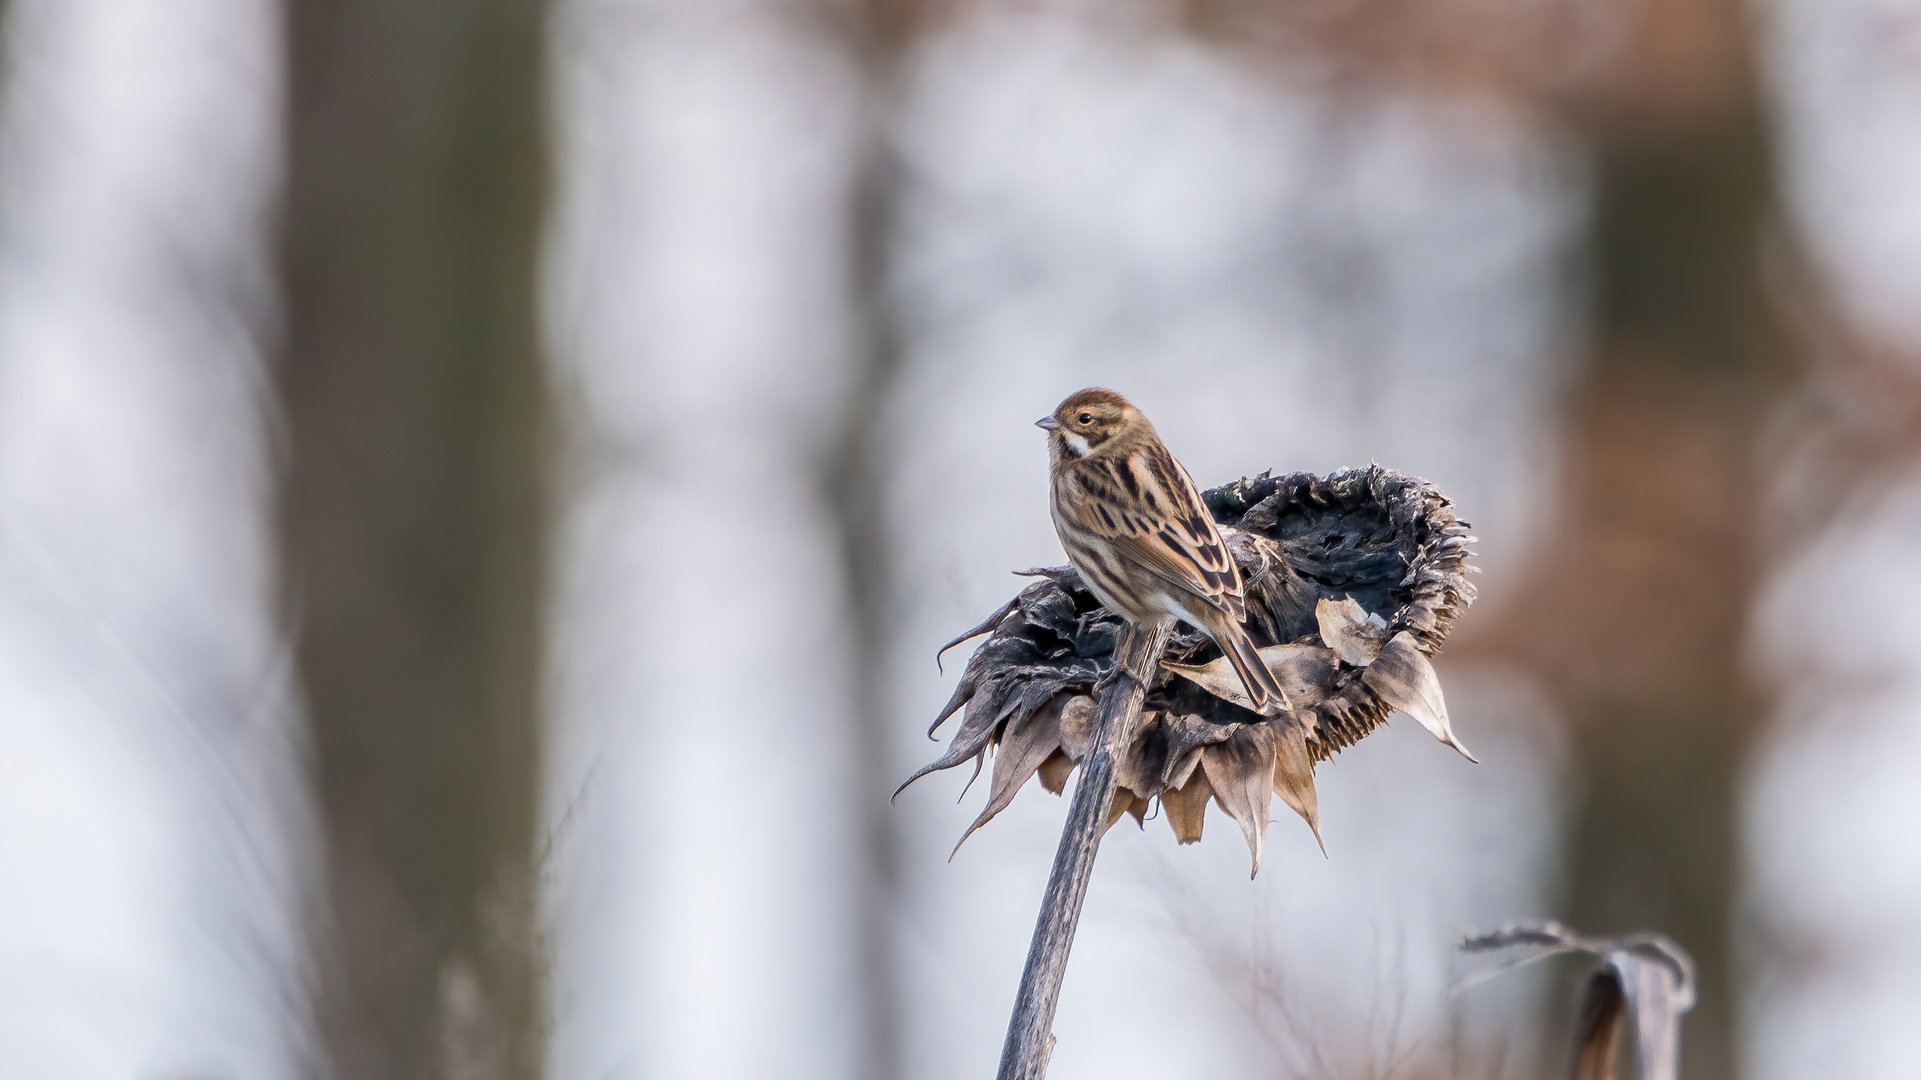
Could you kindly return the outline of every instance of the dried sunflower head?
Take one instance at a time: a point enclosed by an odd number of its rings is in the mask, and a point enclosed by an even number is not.
[[[1241,826],[1257,873],[1272,796],[1278,794],[1320,837],[1312,767],[1376,729],[1393,709],[1404,709],[1443,741],[1468,755],[1453,734],[1430,659],[1475,591],[1466,579],[1468,530],[1432,484],[1374,466],[1319,477],[1303,473],[1245,478],[1203,494],[1243,575],[1250,635],[1285,687],[1291,709],[1267,718],[1245,707],[1244,689],[1219,651],[1203,634],[1184,626],[1171,637],[1146,698],[1141,723],[1118,769],[1119,786],[1107,825],[1129,812],[1140,821],[1157,798],[1180,844],[1199,841],[1210,799]],[[991,748],[994,755],[989,802],[961,841],[1004,809],[1032,776],[1057,795],[1090,746],[1096,682],[1110,671],[1122,620],[1102,607],[1070,567],[1029,570],[1039,580],[947,647],[986,633],[929,736],[964,706],[963,720],[946,753],[903,783],[973,760],[977,776]]]

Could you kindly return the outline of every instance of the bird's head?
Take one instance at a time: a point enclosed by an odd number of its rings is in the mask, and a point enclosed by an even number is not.
[[[1082,458],[1094,452],[1117,437],[1145,423],[1144,415],[1119,394],[1103,388],[1089,388],[1077,392],[1060,403],[1052,414],[1037,421],[1035,425],[1049,432],[1050,448],[1058,461]]]

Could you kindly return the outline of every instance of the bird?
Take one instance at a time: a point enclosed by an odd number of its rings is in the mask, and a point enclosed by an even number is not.
[[[1051,515],[1063,548],[1085,584],[1106,608],[1136,627],[1178,618],[1205,633],[1226,655],[1259,713],[1273,716],[1288,706],[1286,695],[1242,627],[1246,613],[1242,579],[1190,475],[1169,452],[1146,416],[1117,392],[1093,386],[1070,395],[1035,425],[1048,432]]]

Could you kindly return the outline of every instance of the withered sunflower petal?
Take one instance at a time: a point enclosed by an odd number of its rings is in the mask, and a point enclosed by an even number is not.
[[[1056,749],[1042,764],[1039,769],[1042,785],[1053,794],[1059,795],[1064,792],[1068,779],[1077,764],[1063,749]]]
[[[1259,650],[1261,655],[1286,692],[1294,707],[1301,708],[1317,705],[1324,699],[1335,682],[1338,654],[1332,649],[1309,645],[1280,645]]]
[[[1386,636],[1384,627],[1375,626],[1363,606],[1349,596],[1340,601],[1325,597],[1317,601],[1315,612],[1320,634],[1325,644],[1339,653],[1342,660],[1354,667],[1367,667],[1378,655]]]
[[[979,695],[968,703],[966,716],[944,754],[908,777],[893,793],[894,798],[919,779],[934,772],[957,766],[976,756],[986,748],[1002,721],[1019,704],[1019,699],[1003,694]]]
[[[1103,835],[1125,815],[1132,813],[1138,821],[1144,821],[1144,813],[1147,806],[1147,801],[1125,787],[1118,787],[1108,811],[1107,817],[1102,830]]]
[[[935,734],[948,718],[970,701],[978,689],[979,681],[974,672],[965,673],[947,702],[928,728],[927,734],[930,739],[935,738]]]
[[[1252,855],[1251,877],[1258,873],[1273,790],[1275,749],[1272,731],[1266,723],[1241,725],[1227,740],[1202,750],[1202,765],[1217,802],[1240,826]]]
[[[1179,844],[1187,844],[1199,841],[1202,836],[1206,806],[1213,793],[1204,769],[1195,768],[1182,787],[1163,790],[1160,797],[1165,815]],[[1197,747],[1194,753],[1197,760],[1201,751]]]
[[[936,653],[937,669],[944,671],[942,658],[946,652],[970,639],[995,630],[1003,620],[1019,606],[1021,597],[1017,595],[999,608],[978,625],[959,635],[941,647]]]
[[[1168,745],[1161,722],[1164,715],[1156,711],[1143,717],[1136,735],[1117,769],[1117,783],[1144,799],[1157,795],[1162,787],[1160,777],[1164,768]]]
[[[967,793],[978,779],[982,771],[987,755],[987,749],[983,748],[974,756],[974,769],[956,800],[957,803],[963,800]]]
[[[1170,715],[1163,717],[1162,725],[1166,733],[1167,752],[1160,782],[1162,789],[1183,786],[1199,763],[1199,754],[1202,747],[1222,741],[1230,735],[1233,729],[1230,725],[1212,723],[1197,715]]]
[[[1259,648],[1258,653],[1280,683],[1290,703],[1296,708],[1317,704],[1323,699],[1333,681],[1334,665],[1338,655],[1333,650],[1313,645],[1289,644]],[[1252,710],[1252,702],[1247,695],[1244,685],[1226,657],[1222,656],[1200,666],[1163,662],[1162,667],[1199,686],[1214,696]]]
[[[1214,696],[1251,710],[1254,704],[1226,656],[1221,656],[1204,665],[1188,665],[1163,661],[1160,666],[1197,685]]]
[[[1020,788],[1060,746],[1060,714],[1066,699],[1057,698],[1040,709],[1017,715],[1009,722],[996,750],[988,805],[955,845],[955,854],[968,837],[1009,805]]]
[[[1391,706],[1409,714],[1440,741],[1452,747],[1470,761],[1478,761],[1453,734],[1438,678],[1431,664],[1419,648],[1412,634],[1402,630],[1389,641],[1363,675],[1364,683]]]
[[[1273,779],[1275,793],[1309,825],[1325,858],[1326,850],[1318,826],[1318,800],[1312,774],[1312,759],[1306,744],[1304,724],[1291,717],[1270,726],[1275,728]]]

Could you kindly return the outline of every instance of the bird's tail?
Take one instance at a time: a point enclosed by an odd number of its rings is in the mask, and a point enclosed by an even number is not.
[[[1257,711],[1264,715],[1274,715],[1283,709],[1292,708],[1283,689],[1240,625],[1229,619],[1222,620],[1224,625],[1216,627],[1215,639],[1236,671]]]

